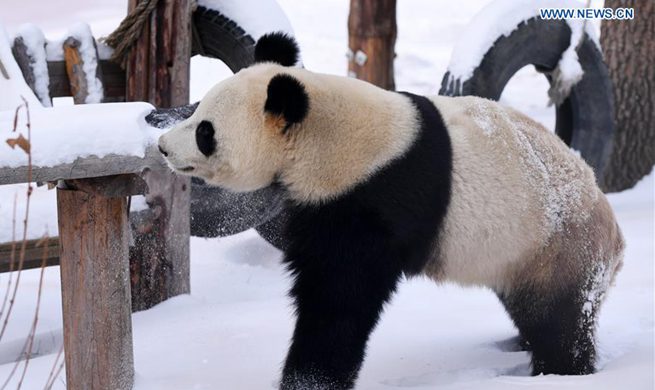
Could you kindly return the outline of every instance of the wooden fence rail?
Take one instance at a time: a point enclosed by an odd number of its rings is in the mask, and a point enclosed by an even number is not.
[[[154,145],[147,149],[145,157],[127,156],[112,154],[102,157],[91,156],[77,159],[73,162],[52,167],[32,167],[32,178],[34,182],[55,182],[59,180],[68,180],[84,178],[92,178],[123,174],[140,174],[148,169],[167,169],[165,163]],[[7,168],[0,168],[0,185],[24,183],[28,175],[28,166]]]

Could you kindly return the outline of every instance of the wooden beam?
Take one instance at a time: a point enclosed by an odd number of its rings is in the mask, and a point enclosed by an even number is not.
[[[59,231],[61,243],[60,248],[65,360],[67,388],[95,390],[108,389],[127,390],[132,388],[134,380],[129,273],[128,262],[128,226],[126,197],[108,198],[79,191],[57,189]]]
[[[190,179],[166,172],[149,171],[145,177],[150,192],[146,197],[153,219],[145,226],[137,226],[137,234],[130,255],[133,310],[137,311],[149,308],[170,297],[190,292],[189,269],[190,208]],[[148,101],[160,109],[188,104],[189,90],[189,64],[191,52],[191,0],[172,0],[159,2],[127,62],[127,101]],[[138,0],[129,0],[129,10],[136,6]]]
[[[396,0],[351,0],[348,22],[349,36],[348,69],[351,76],[364,80],[383,88],[390,90],[395,89],[394,72],[393,62],[395,57],[394,49],[397,31],[396,22]]]
[[[29,240],[26,243],[26,248],[25,255],[22,270],[38,268],[42,267],[44,246],[46,246],[46,266],[59,265],[59,241],[57,236],[46,240],[39,239]],[[12,243],[0,244],[0,273],[8,272],[11,270],[17,270],[17,262],[21,246],[19,242],[15,247],[14,266],[11,265]]]
[[[102,74],[103,87],[105,95],[104,102],[120,102],[125,101],[126,81],[125,71],[117,64],[108,60],[99,60],[99,67]],[[63,61],[52,61],[48,63],[48,70],[50,78],[49,88],[51,97],[60,97],[73,96],[66,68],[66,63]]]
[[[99,177],[87,179],[76,179],[64,181],[67,188],[81,191],[96,195],[107,197],[115,197],[136,195],[145,194],[148,192],[147,184],[141,175],[133,174],[123,174],[103,177]]]
[[[145,157],[127,156],[113,154],[102,157],[91,156],[77,159],[72,163],[63,164],[52,167],[32,167],[32,179],[36,182],[50,182],[60,180],[67,180],[125,174],[140,174],[147,170],[159,170],[170,171],[154,145],[147,149]],[[24,166],[15,168],[0,168],[0,185],[22,183],[26,182],[28,169]]]

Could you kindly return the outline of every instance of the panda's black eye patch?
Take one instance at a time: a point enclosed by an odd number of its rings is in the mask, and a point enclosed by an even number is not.
[[[208,121],[202,121],[197,127],[195,132],[196,142],[198,148],[202,154],[208,157],[212,155],[215,152],[216,148],[215,131],[213,125]]]

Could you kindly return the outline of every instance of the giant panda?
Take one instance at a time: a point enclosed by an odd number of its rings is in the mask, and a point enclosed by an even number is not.
[[[465,286],[486,286],[498,296],[532,353],[532,374],[588,374],[594,372],[595,353],[594,332],[599,307],[622,262],[623,239],[611,209],[590,168],[552,133],[521,113],[491,101],[474,97],[430,97],[387,91],[355,79],[315,73],[294,66],[299,52],[294,40],[282,34],[267,34],[256,43],[256,64],[217,84],[205,97],[194,114],[158,138],[159,149],[175,172],[201,177],[209,183],[242,193],[276,185],[288,195],[285,260],[293,277],[292,295],[298,317],[279,386],[283,389],[345,389],[353,387],[364,358],[367,341],[383,310],[403,276],[425,275],[438,283],[452,281]]]

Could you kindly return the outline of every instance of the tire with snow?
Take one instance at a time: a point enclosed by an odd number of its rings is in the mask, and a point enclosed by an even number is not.
[[[254,51],[255,39],[233,20],[216,10],[198,6],[194,12],[193,17],[193,36],[192,55],[200,55],[221,60],[235,73],[241,69],[251,65],[254,59]]]
[[[455,79],[448,71],[443,77],[440,94],[451,96],[473,95],[498,100],[504,88],[513,75],[526,65],[532,65],[552,82],[550,74],[556,67],[564,51],[569,47],[571,39],[571,30],[566,21],[532,18],[518,26],[510,35],[498,38],[484,56],[470,78],[465,80]],[[614,135],[612,84],[600,51],[594,42],[586,35],[576,51],[585,76],[572,89],[567,99],[556,108],[556,133],[572,148],[579,151],[581,155],[594,170],[599,181],[603,176],[603,172],[608,162]]]

